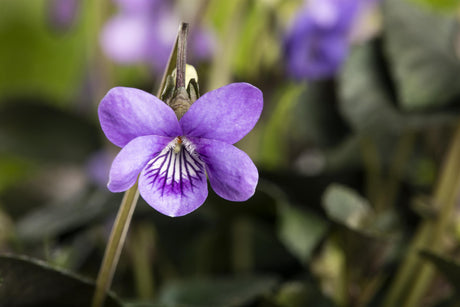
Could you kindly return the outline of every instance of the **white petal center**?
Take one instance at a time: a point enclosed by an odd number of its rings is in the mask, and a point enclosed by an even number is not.
[[[202,180],[205,175],[204,164],[194,149],[193,144],[183,137],[177,137],[162,150],[156,157],[149,161],[146,167],[146,174],[153,188],[160,190],[162,195],[173,193],[183,195],[188,191],[193,191],[196,182]]]

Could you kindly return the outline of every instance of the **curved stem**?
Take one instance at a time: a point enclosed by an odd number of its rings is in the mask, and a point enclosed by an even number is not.
[[[426,249],[436,252],[440,252],[443,248],[441,240],[454,210],[460,186],[460,162],[458,158],[460,155],[460,123],[459,123],[454,134],[448,154],[440,175],[438,184],[435,190],[434,203],[437,207],[439,215],[435,218],[425,220],[419,227],[408,251],[405,259],[401,265],[395,281],[390,289],[389,293],[383,306],[399,306],[414,307],[418,305],[435,272],[429,264],[418,256],[419,250]]]

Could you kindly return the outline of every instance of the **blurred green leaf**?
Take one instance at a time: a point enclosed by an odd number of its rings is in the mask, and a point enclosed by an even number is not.
[[[5,153],[15,154],[27,158],[42,161],[59,162],[82,162],[86,160],[91,153],[101,146],[98,134],[99,129],[91,123],[73,113],[64,111],[53,107],[36,104],[29,104],[17,102],[12,102],[8,105],[0,108],[0,142],[1,146],[0,153]]]
[[[11,155],[5,154],[0,154],[0,193],[12,185],[21,180],[22,180],[34,170],[34,166],[28,161],[19,157]]]
[[[410,1],[389,0],[384,2],[384,36],[386,52],[390,61],[390,69],[394,77],[400,103],[404,108],[409,110],[438,107],[446,104],[460,95],[460,83],[455,81],[460,73],[460,61],[455,54],[454,43],[457,24],[454,15],[443,15],[429,10]]]
[[[280,51],[279,42],[275,40],[273,35],[277,29],[270,29],[274,26],[270,22],[271,15],[270,9],[268,5],[262,1],[253,2],[246,11],[248,12],[244,21],[234,56],[234,66],[236,71],[240,76],[249,77],[253,77],[261,73],[265,64],[272,64],[279,56]]]
[[[99,218],[103,217],[107,214],[115,212],[114,204],[119,200],[119,195],[109,193],[105,191],[97,190],[91,193],[83,193],[71,202],[67,202],[59,204],[55,204],[39,208],[28,214],[22,218],[17,222],[17,234],[20,239],[26,241],[41,241],[48,238],[52,238],[83,226]]]
[[[451,11],[457,9],[460,3],[460,1],[458,0],[413,0],[411,1],[417,2],[421,4],[426,5],[431,8],[433,9]]]
[[[288,134],[290,127],[293,127],[289,123],[293,120],[293,116],[295,112],[295,108],[299,101],[299,96],[303,91],[303,85],[295,84],[289,84],[281,91],[279,97],[276,99],[277,103],[272,115],[266,126],[262,139],[262,149],[260,155],[260,161],[267,168],[272,168],[284,166],[287,162],[285,158],[288,154],[288,143],[289,139]]]
[[[7,306],[21,307],[32,306],[63,307],[73,307],[90,306],[95,287],[93,283],[89,281],[70,273],[50,267],[46,263],[36,260],[24,257],[5,255],[0,255],[0,306]],[[106,301],[105,306],[122,306],[111,293],[109,294]]]
[[[303,307],[307,306],[322,307],[332,307],[336,305],[333,302],[326,298],[317,287],[317,286],[311,283],[307,283],[299,282],[294,281],[283,284],[276,296],[276,302],[279,306],[284,307]]]
[[[429,251],[420,251],[420,255],[433,264],[441,274],[445,276],[445,277],[456,290],[460,292],[460,263],[454,261],[441,256]]]
[[[81,87],[82,76],[86,65],[84,63],[89,50],[87,45],[89,36],[95,35],[95,31],[89,31],[80,24],[65,35],[57,35],[48,28],[46,17],[50,1],[40,0],[36,1],[18,0],[16,1],[2,1],[0,15],[0,70],[4,73],[0,74],[0,98],[21,95],[52,98],[48,101],[62,106],[67,102],[75,98]],[[88,18],[90,10],[81,10],[85,13],[77,21],[85,21],[90,26],[93,21]]]
[[[294,255],[304,264],[311,256],[314,249],[325,234],[328,228],[328,223],[322,218],[313,213],[302,210],[286,204],[278,206],[280,212],[279,216],[280,222],[279,221],[278,233],[281,240],[290,251]]]
[[[379,71],[380,70],[374,44],[367,44],[354,47],[339,76],[339,95],[340,99],[339,103],[340,111],[355,131],[362,134],[381,137],[401,130],[403,123],[403,119],[392,104],[391,99],[385,86]]]
[[[325,148],[337,145],[349,132],[349,128],[337,108],[337,91],[336,93],[337,84],[330,80],[322,80],[324,81],[309,82],[299,97],[296,97],[299,101],[293,111],[293,120],[291,120],[290,132],[295,138],[296,143],[309,145],[313,143],[317,145],[321,148]]]
[[[257,298],[270,292],[278,283],[277,278],[266,276],[255,276],[253,277],[225,278],[181,280],[167,285],[160,294],[159,303],[174,306],[207,307],[211,306],[216,307],[244,306],[254,302]]]
[[[352,229],[356,230],[360,228],[362,224],[372,213],[372,209],[367,200],[362,197],[352,189],[338,184],[332,184],[325,190],[323,197],[323,205],[328,216],[333,220]]]

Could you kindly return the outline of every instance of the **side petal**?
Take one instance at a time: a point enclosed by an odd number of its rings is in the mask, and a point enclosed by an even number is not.
[[[241,139],[254,127],[260,116],[263,106],[263,99],[262,92],[255,87],[247,83],[233,83],[207,93],[198,99],[183,116],[180,121],[185,136],[219,140],[230,144],[234,144]]]
[[[196,150],[205,163],[208,176],[211,186],[216,193],[223,198],[232,201],[244,201],[248,199],[254,194],[258,181],[258,170],[248,155],[234,146],[226,143],[214,140],[190,138],[190,141],[196,146]]]
[[[151,135],[174,137],[182,134],[177,118],[172,109],[159,99],[152,95],[139,89],[123,87],[115,87],[108,92],[99,105],[98,114],[102,129],[109,140],[116,145],[122,147],[138,136]]]
[[[143,170],[139,179],[139,190],[140,194],[148,204],[161,213],[173,217],[185,215],[195,210],[203,204],[208,195],[206,175],[205,173],[204,164],[195,153],[190,151],[184,146],[175,144],[166,148],[157,156],[149,161],[147,165]]]
[[[168,144],[173,139],[171,138],[159,136],[142,136],[134,139],[123,148],[115,158],[112,164],[109,175],[108,189],[113,192],[120,192],[125,191],[134,185],[140,172],[152,158],[159,154]]]

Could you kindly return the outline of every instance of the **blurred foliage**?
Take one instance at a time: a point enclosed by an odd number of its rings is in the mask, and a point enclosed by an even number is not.
[[[260,88],[264,94],[264,112],[255,129],[237,145],[246,151],[259,167],[260,180],[255,196],[243,204],[231,203],[211,193],[203,207],[189,215],[174,220],[153,210],[140,199],[113,283],[107,306],[383,306],[454,306],[460,296],[458,285],[460,251],[458,190],[460,183],[456,154],[460,145],[455,129],[459,124],[460,72],[458,20],[459,4],[457,0],[382,0],[375,15],[383,21],[374,38],[351,46],[346,61],[333,79],[307,82],[292,81],[284,69],[283,36],[303,2],[275,0],[225,1],[211,0],[198,3],[200,21],[215,33],[215,56],[196,65],[202,93],[231,82],[246,81]],[[112,86],[132,86],[151,91],[159,86],[159,73],[144,65],[125,66],[110,62],[98,48],[100,29],[117,7],[109,1],[82,0],[70,29],[57,29],[48,19],[50,0],[5,0],[0,2],[0,181],[0,306],[88,306],[93,294],[95,279],[122,194],[110,194],[89,169],[91,158],[102,150],[110,160],[119,151],[104,140],[97,121],[97,102]],[[102,178],[106,178],[107,166],[101,162]],[[188,8],[184,0],[174,4]]]
[[[95,285],[88,281],[75,276],[70,273],[55,269],[42,262],[29,259],[24,257],[4,256],[0,256],[0,269],[1,279],[0,296],[2,305],[7,306],[89,306],[91,301]],[[122,306],[113,295],[109,295],[105,306]]]
[[[425,5],[433,9],[448,11],[450,11],[454,10],[458,8],[460,3],[458,0],[412,0],[424,5]]]

